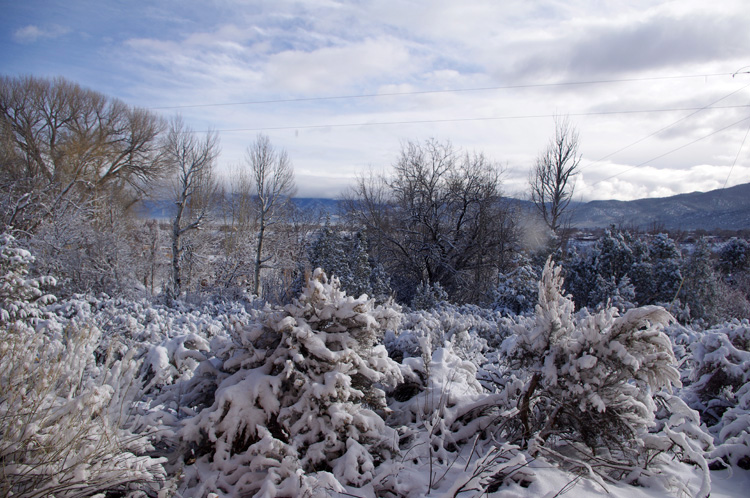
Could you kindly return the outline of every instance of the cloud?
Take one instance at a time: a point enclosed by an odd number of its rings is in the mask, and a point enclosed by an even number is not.
[[[247,142],[262,128],[275,145],[286,148],[299,171],[301,190],[332,195],[368,165],[389,168],[404,140],[451,140],[457,148],[480,151],[507,167],[503,190],[522,196],[527,189],[528,169],[554,132],[551,114],[602,112],[573,118],[580,131],[585,159],[616,161],[585,170],[585,181],[599,194],[630,198],[700,189],[699,178],[668,173],[702,165],[726,166],[733,159],[747,125],[734,127],[649,164],[654,170],[639,168],[610,180],[603,179],[704,136],[744,117],[735,108],[704,111],[678,122],[691,112],[604,114],[609,111],[704,106],[748,83],[726,77],[622,82],[618,83],[436,93],[431,90],[486,88],[523,82],[574,81],[735,71],[747,62],[734,66],[750,49],[744,0],[707,6],[700,0],[609,2],[547,0],[498,2],[488,0],[409,2],[382,0],[373,2],[305,1],[241,2],[208,9],[191,2],[175,13],[170,4],[145,13],[138,29],[121,31],[130,39],[115,41],[121,48],[104,50],[115,74],[128,82],[123,88],[127,102],[152,107],[202,105],[178,109],[196,130],[222,129],[222,165],[240,161]],[[390,94],[398,92],[425,93],[350,99],[326,99],[337,95]],[[729,170],[700,180],[708,187],[718,186]],[[720,104],[746,103],[746,93],[742,92]],[[273,103],[211,106],[205,104],[273,101]],[[535,118],[492,120],[497,116],[539,116]],[[348,123],[392,123],[372,126],[341,126]],[[459,121],[463,118],[491,118],[484,121]],[[41,37],[30,29],[28,40]]]
[[[33,43],[42,39],[52,39],[60,37],[70,32],[70,29],[59,25],[50,25],[45,27],[41,27],[34,25],[29,25],[18,29],[13,34],[13,39],[18,43],[28,44]]]
[[[657,69],[685,67],[689,65],[745,57],[750,43],[750,32],[746,29],[749,19],[746,13],[714,11],[696,9],[680,13],[659,9],[648,9],[640,13],[621,14],[613,17],[593,15],[569,19],[558,19],[545,35],[534,40],[522,39],[525,50],[519,50],[520,55],[514,58],[512,69],[507,73],[518,78],[536,78],[553,76],[581,78],[633,73]]]
[[[662,168],[647,166],[636,168],[623,165],[609,165],[604,173],[585,171],[577,180],[575,198],[585,200],[606,199],[631,200],[640,198],[665,197],[683,193],[714,190],[725,186],[729,187],[743,183],[750,177],[750,164],[738,163],[733,168],[731,164],[719,165],[701,164],[682,169]],[[622,172],[613,178],[611,172]]]
[[[390,38],[384,37],[375,39],[368,39],[355,43],[321,48],[309,51],[296,50],[284,51],[270,56],[265,66],[265,72],[269,86],[306,95],[315,93],[322,94],[371,81],[387,81],[397,75],[401,77],[420,65],[411,59],[409,52],[400,42]]]

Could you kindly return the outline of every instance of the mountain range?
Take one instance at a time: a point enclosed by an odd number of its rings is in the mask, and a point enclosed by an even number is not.
[[[694,230],[698,229],[713,230],[717,229],[738,230],[750,229],[750,182],[732,187],[705,192],[695,192],[660,198],[650,198],[628,201],[600,200],[583,203],[571,203],[569,209],[572,216],[571,226],[578,228],[602,228],[612,225],[629,228],[648,229],[656,227],[669,230]],[[328,215],[335,219],[338,213],[339,201],[334,199],[316,198],[294,198],[294,203],[301,209],[313,213],[321,218]],[[163,200],[144,201],[139,214],[144,217],[162,219],[169,219],[174,209],[173,201]],[[508,199],[528,212],[535,211],[530,201]]]
[[[606,227],[612,225],[644,229],[657,226],[666,229],[676,230],[715,229],[735,230],[750,229],[750,182],[732,187],[704,192],[695,192],[660,198],[648,198],[629,201],[603,200],[592,201],[569,206],[572,216],[572,227],[587,228]]]

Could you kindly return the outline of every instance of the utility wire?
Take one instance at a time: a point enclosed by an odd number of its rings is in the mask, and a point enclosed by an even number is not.
[[[715,109],[719,107],[712,107],[719,102],[726,99],[747,88],[750,87],[750,84],[749,84],[739,89],[732,92],[677,120],[663,127],[656,131],[629,144],[594,161],[579,169],[579,171],[590,167],[599,163],[604,160],[609,158],[660,133],[693,116],[704,110],[711,108]]]
[[[750,120],[750,115],[744,118],[720,129],[716,130],[709,134],[703,136],[683,145],[673,149],[660,155],[638,164],[625,170],[598,181],[588,186],[584,187],[584,189],[589,189],[599,184],[645,165],[696,143],[712,136],[737,125],[745,121]]]
[[[310,97],[247,101],[223,103],[191,104],[171,106],[164,106],[150,107],[151,110],[160,110],[211,107],[269,104],[353,99],[436,94],[477,92],[486,91],[516,89],[537,88],[619,83],[696,78],[705,78],[713,76],[733,76],[738,73],[710,73],[704,74],[665,76],[599,80],[546,83],[538,83],[484,87],[452,89],[396,92]]]
[[[456,122],[484,121],[551,118],[556,114],[530,114],[528,115],[517,115],[486,117],[452,118],[399,121],[388,121],[308,125],[247,128],[226,129],[212,130],[219,132],[246,132],[292,130],[330,128],[354,127],[359,126],[383,126],[413,124],[422,124]],[[579,117],[605,115],[650,113],[686,111],[700,111],[707,107],[702,107],[665,108],[628,110],[598,111],[587,112],[569,113],[565,115]],[[716,106],[711,109],[726,109],[749,108],[750,104]],[[205,133],[204,130],[197,133]]]
[[[726,188],[726,186],[733,170],[739,157],[749,133],[750,133],[750,124],[747,129],[736,156],[733,162],[727,177],[722,188]]]

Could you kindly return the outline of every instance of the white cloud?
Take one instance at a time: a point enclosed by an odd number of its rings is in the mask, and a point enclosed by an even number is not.
[[[404,77],[421,65],[412,59],[406,47],[394,39],[383,37],[342,45],[320,48],[310,51],[292,50],[280,52],[269,57],[264,68],[264,72],[268,86],[305,95],[317,94],[323,95],[371,81],[389,80],[395,77]]]
[[[59,25],[52,25],[41,27],[34,25],[28,25],[16,30],[13,34],[14,41],[25,44],[30,44],[42,39],[52,39],[60,37],[70,32],[70,29]]]
[[[631,200],[641,198],[664,197],[685,193],[713,190],[745,183],[750,176],[750,163],[740,163],[733,166],[729,164],[719,166],[702,164],[680,169],[662,169],[649,166],[635,168],[625,165],[608,165],[608,175],[583,172],[576,183],[575,200],[615,199],[620,200]],[[610,173],[622,172],[613,178]]]

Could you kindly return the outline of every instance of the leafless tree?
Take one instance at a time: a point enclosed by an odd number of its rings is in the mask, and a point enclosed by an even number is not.
[[[176,177],[174,181],[174,193],[176,209],[172,224],[172,279],[170,293],[173,298],[179,297],[182,291],[182,263],[184,248],[183,237],[188,233],[201,227],[208,214],[211,202],[218,187],[213,174],[214,162],[219,152],[219,143],[217,133],[209,131],[202,139],[179,118],[175,117],[170,123],[169,130],[164,147],[167,160],[171,162],[176,171]]]
[[[260,295],[261,271],[273,258],[273,254],[267,257],[264,253],[264,245],[268,228],[277,223],[283,210],[296,191],[293,166],[285,150],[276,151],[267,136],[260,133],[256,139],[246,150],[245,163],[249,170],[254,189],[254,197],[256,204],[257,227],[254,269],[254,294]]]
[[[564,213],[572,198],[574,187],[574,178],[578,171],[581,157],[579,153],[579,135],[567,117],[555,117],[555,137],[550,142],[544,152],[540,154],[530,175],[531,199],[544,220],[551,230],[557,233],[564,223]]]
[[[25,218],[27,229],[39,225],[39,219],[50,216],[70,202],[76,203],[117,191],[117,201],[127,206],[136,201],[150,184],[168,173],[169,164],[162,160],[159,138],[165,127],[163,120],[149,111],[131,107],[120,101],[81,87],[62,78],[48,79],[29,77],[13,78],[0,76],[0,158],[3,162],[2,190],[12,196],[4,213],[18,225]],[[19,216],[22,209],[35,209],[36,213]]]
[[[215,283],[217,287],[216,291],[231,297],[239,297],[249,287],[254,271],[255,231],[255,209],[253,181],[247,168],[242,165],[237,165],[230,170],[227,184],[221,188],[221,221],[219,245],[221,256],[218,260],[215,269]]]
[[[410,142],[405,144],[394,167],[395,175],[390,179],[380,175],[362,176],[346,200],[348,214],[352,222],[365,229],[378,260],[386,266],[399,297],[407,301],[419,283],[439,283],[453,300],[461,302],[478,302],[496,277],[498,267],[514,236],[514,224],[501,200],[499,169],[482,154],[457,153],[451,144],[430,140],[422,144]]]

